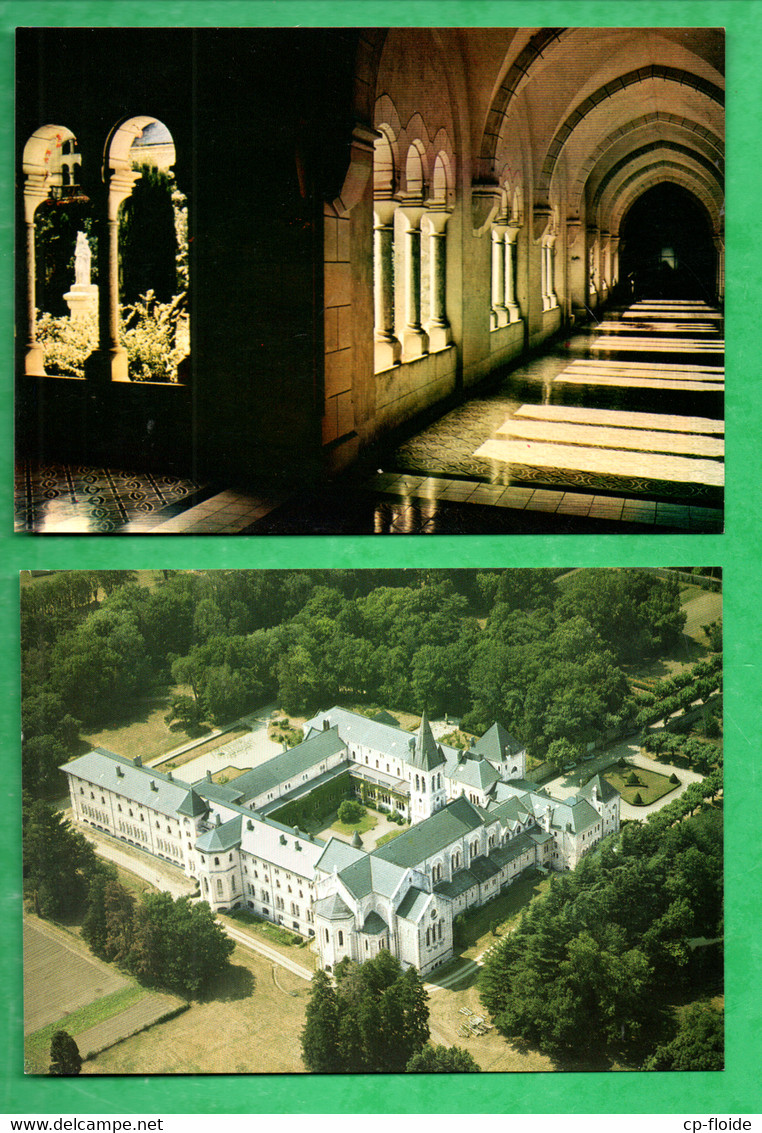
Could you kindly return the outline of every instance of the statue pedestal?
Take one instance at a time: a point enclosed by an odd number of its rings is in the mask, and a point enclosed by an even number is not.
[[[63,296],[70,310],[70,319],[75,320],[84,319],[97,312],[98,304],[98,286],[91,284],[75,283],[70,291]]]

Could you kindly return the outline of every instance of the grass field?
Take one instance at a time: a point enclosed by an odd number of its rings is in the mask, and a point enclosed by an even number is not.
[[[522,912],[535,900],[543,896],[550,886],[550,878],[533,873],[528,876],[517,880],[502,894],[487,904],[471,911],[466,918],[463,934],[467,946],[460,952],[464,958],[472,959],[478,956],[497,941],[491,930],[495,923],[500,937],[512,929],[518,922]]]
[[[376,848],[394,839],[405,831],[401,829],[396,831],[390,831],[380,837],[376,840]]]
[[[82,1069],[83,1074],[298,1073],[304,1070],[300,1054],[299,1036],[304,1025],[309,986],[305,981],[283,969],[278,969],[276,983],[270,962],[239,946],[233,955],[231,975],[215,989],[215,998],[193,1003],[187,1012],[127,1039],[85,1063]]]
[[[619,792],[625,802],[631,805],[648,805],[656,801],[677,788],[679,784],[669,782],[669,777],[658,772],[628,765],[623,768],[611,767],[604,774],[605,779]],[[637,776],[639,781],[638,785],[628,785],[627,780],[633,771]],[[635,797],[640,794],[640,803],[635,803]]]
[[[357,832],[361,835],[375,828],[379,820],[379,816],[368,808],[365,813],[357,823],[345,823],[338,820],[338,818],[332,823],[330,828],[340,834],[345,835],[351,835]]]

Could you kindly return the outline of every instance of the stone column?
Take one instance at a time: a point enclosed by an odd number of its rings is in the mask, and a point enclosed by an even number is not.
[[[101,292],[101,301],[99,307],[99,347],[87,359],[85,365],[85,375],[87,379],[97,381],[129,381],[127,350],[121,345],[120,336],[119,256],[118,240],[119,232],[119,207],[130,194],[135,183],[140,177],[140,172],[129,169],[121,169],[112,175],[108,188],[106,200],[106,238],[99,241]],[[100,252],[101,247],[105,252],[105,256]]]
[[[600,261],[601,291],[607,295],[610,288],[611,277],[610,266],[610,234],[603,230],[600,234]]]
[[[568,267],[567,302],[569,313],[574,315],[575,320],[584,318],[587,300],[586,281],[586,267],[584,241],[578,240],[583,229],[579,218],[573,216],[566,219],[566,245],[568,261]]]
[[[717,257],[716,272],[716,289],[718,300],[724,300],[725,269],[724,256],[725,258],[724,237],[720,234],[716,234],[713,239]]]
[[[546,246],[547,263],[546,278],[547,289],[548,309],[554,309],[558,304],[557,297],[555,293],[554,266],[554,253],[556,236],[554,235],[547,239]]]
[[[401,356],[401,345],[394,332],[394,291],[393,268],[394,242],[394,215],[398,202],[391,200],[374,201],[374,301],[375,323],[375,372],[381,372],[399,364]]]
[[[504,240],[505,226],[501,224],[492,226],[491,237],[491,307],[490,326],[492,330],[506,326],[508,322],[508,313],[505,303],[506,284],[505,279],[505,245]]]
[[[429,227],[429,318],[426,325],[429,341],[429,351],[433,352],[444,349],[451,342],[451,331],[446,312],[446,226],[450,214],[446,208],[428,208],[425,214]]]
[[[609,239],[609,259],[610,283],[612,288],[616,286],[619,282],[619,236],[613,235]]]
[[[596,308],[598,301],[599,272],[598,259],[598,239],[599,231],[596,226],[589,226],[587,229],[589,270],[588,289],[589,296],[588,301],[590,308]]]
[[[508,323],[519,321],[521,314],[516,295],[516,260],[517,236],[520,229],[516,226],[510,224],[506,230],[504,241],[504,253],[505,305],[508,315]]]
[[[24,370],[25,375],[34,377],[45,376],[43,351],[36,337],[36,263],[34,218],[37,208],[47,197],[47,190],[27,182],[24,189],[24,204],[26,235],[26,308],[27,306]]]
[[[405,314],[405,325],[401,336],[403,360],[409,361],[420,357],[428,352],[428,337],[421,324],[421,298],[420,294],[421,278],[421,235],[420,224],[424,211],[423,206],[400,206],[399,211],[404,221],[404,252],[403,263]]]

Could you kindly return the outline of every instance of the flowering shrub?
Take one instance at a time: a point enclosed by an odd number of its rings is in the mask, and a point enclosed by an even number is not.
[[[134,304],[123,308],[121,340],[128,353],[130,380],[138,381],[178,382],[177,365],[188,351],[187,334],[183,334],[185,295],[176,296],[170,303],[159,303],[150,290]],[[56,317],[47,313],[37,313],[37,341],[42,348],[46,370],[52,374],[83,378],[85,359],[98,346],[98,328],[95,314],[74,321],[67,316]]]
[[[134,381],[156,381],[177,382],[177,365],[186,352],[176,343],[176,330],[184,296],[177,296],[169,303],[162,303],[155,299],[154,292],[150,290],[130,306],[123,308],[122,331],[122,342],[128,353],[130,378]]]
[[[45,367],[48,372],[65,376],[84,377],[84,362],[88,355],[97,347],[98,339],[97,316],[93,314],[81,319],[73,320],[68,316],[54,316],[49,313],[38,313],[36,328],[38,344],[42,347]]]

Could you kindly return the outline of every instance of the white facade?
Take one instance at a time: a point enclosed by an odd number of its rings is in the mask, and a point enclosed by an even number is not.
[[[199,894],[215,911],[241,907],[317,941],[321,965],[330,969],[345,956],[362,963],[386,947],[405,965],[415,965],[424,974],[452,958],[454,918],[470,906],[486,904],[528,867],[571,869],[603,837],[619,830],[619,795],[598,775],[572,799],[557,800],[523,780],[526,753],[497,724],[467,753],[436,744],[425,716],[416,736],[336,708],[307,723],[304,743],[222,786],[207,779],[192,785],[100,748],[66,764],[74,818],[175,864],[198,883]],[[407,790],[410,829],[370,853],[335,838],[326,843],[261,813],[260,807],[301,797],[310,787],[348,771],[361,779],[366,768],[369,782],[385,775]]]

